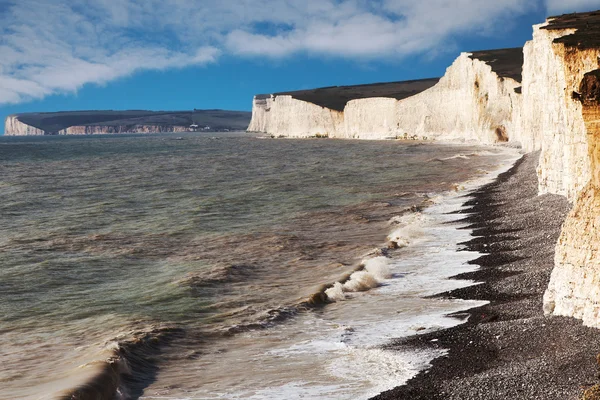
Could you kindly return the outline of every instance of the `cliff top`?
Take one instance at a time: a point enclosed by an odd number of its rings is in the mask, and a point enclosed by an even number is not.
[[[502,78],[511,78],[520,83],[522,80],[522,69],[524,61],[523,48],[508,48],[506,49],[502,49],[482,51],[477,51],[471,52],[470,58],[479,60],[488,64],[497,75]]]
[[[383,97],[394,98],[400,100],[417,94],[435,85],[439,80],[439,78],[395,82],[366,84],[350,86],[336,86],[305,90],[274,93],[274,96],[283,95],[290,95],[296,99],[312,103],[324,107],[335,110],[342,111],[348,101],[358,99],[376,97]],[[271,95],[257,95],[256,99],[266,98]]]
[[[553,41],[556,43],[562,43],[570,47],[576,47],[580,49],[587,49],[600,47],[600,11],[593,12],[566,14],[549,18],[547,26],[542,27],[542,29],[553,30],[577,29],[576,33],[558,38]]]
[[[400,100],[413,96],[438,84],[439,78],[431,78],[429,79],[415,80],[347,86],[333,86],[314,89],[273,93],[275,97],[281,95],[289,95],[296,99],[308,102],[334,110],[342,111],[349,100],[378,97],[394,98]],[[523,63],[523,52],[522,48],[503,49],[472,52],[470,58],[480,60],[491,66],[492,70],[501,78],[511,78],[520,83]],[[268,94],[256,95],[257,99],[269,98]]]
[[[238,111],[213,110],[167,111],[126,110],[122,111],[104,110],[88,111],[46,112],[14,114],[21,122],[49,133],[54,133],[72,126],[99,126],[154,125],[179,126],[187,126],[194,124],[220,129],[224,128],[242,130],[246,129],[250,120],[251,113]]]

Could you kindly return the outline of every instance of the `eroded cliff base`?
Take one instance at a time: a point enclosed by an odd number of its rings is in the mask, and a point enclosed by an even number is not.
[[[600,352],[600,337],[597,330],[582,326],[580,321],[571,318],[543,316],[542,295],[547,286],[553,266],[554,248],[562,224],[570,208],[564,197],[553,195],[537,196],[537,179],[535,171],[539,152],[524,157],[513,169],[499,177],[498,181],[474,193],[465,211],[474,213],[467,218],[478,236],[465,245],[469,248],[486,254],[473,262],[482,266],[481,270],[459,277],[485,283],[442,295],[468,299],[490,300],[491,304],[469,311],[469,322],[451,329],[401,340],[391,346],[404,349],[408,347],[449,349],[449,356],[434,361],[432,368],[411,380],[407,385],[379,395],[375,399],[445,399],[527,399],[562,400],[579,399],[585,389],[597,383],[598,377],[596,354]]]

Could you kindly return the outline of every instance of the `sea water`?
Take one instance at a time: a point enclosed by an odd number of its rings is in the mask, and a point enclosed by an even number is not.
[[[445,352],[389,351],[383,346],[393,339],[455,325],[461,321],[447,314],[483,304],[472,301],[431,299],[430,295],[475,283],[448,279],[478,267],[467,263],[478,255],[458,249],[472,236],[452,211],[459,209],[468,190],[492,178],[515,159],[515,152],[502,148],[392,141],[315,140],[269,140],[242,133],[186,135],[179,140],[167,135],[0,138],[0,399],[56,398],[80,387],[92,394],[115,383],[120,399],[305,398],[362,399],[402,384]]]

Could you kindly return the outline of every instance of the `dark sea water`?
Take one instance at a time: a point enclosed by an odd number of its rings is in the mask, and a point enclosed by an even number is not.
[[[315,140],[267,140],[240,133],[183,135],[182,140],[166,135],[0,138],[0,399],[55,398],[87,383],[89,393],[115,384],[120,388],[118,398],[173,399],[240,398],[321,398],[344,399],[364,398],[403,383],[438,354],[394,353],[380,349],[390,339],[456,324],[444,314],[470,307],[476,302],[423,299],[429,294],[470,283],[445,279],[474,267],[464,264],[475,255],[456,251],[469,232],[446,223],[458,218],[447,213],[460,205],[464,187],[494,176],[488,173],[508,164],[515,155],[504,149],[389,141]],[[390,239],[401,248],[388,250]]]

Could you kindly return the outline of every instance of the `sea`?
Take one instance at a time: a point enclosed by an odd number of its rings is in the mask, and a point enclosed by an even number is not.
[[[399,338],[431,332],[465,322],[460,312],[485,303],[432,296],[438,293],[477,283],[450,277],[479,268],[471,262],[480,255],[464,249],[464,243],[473,237],[459,211],[471,190],[490,181],[512,165],[518,155],[513,149],[462,144],[439,144],[410,141],[370,141],[319,139],[270,139],[243,132],[174,134],[38,137],[0,137],[0,399],[65,399],[77,392],[79,399],[366,399],[403,384],[446,351],[390,350],[386,345]]]

